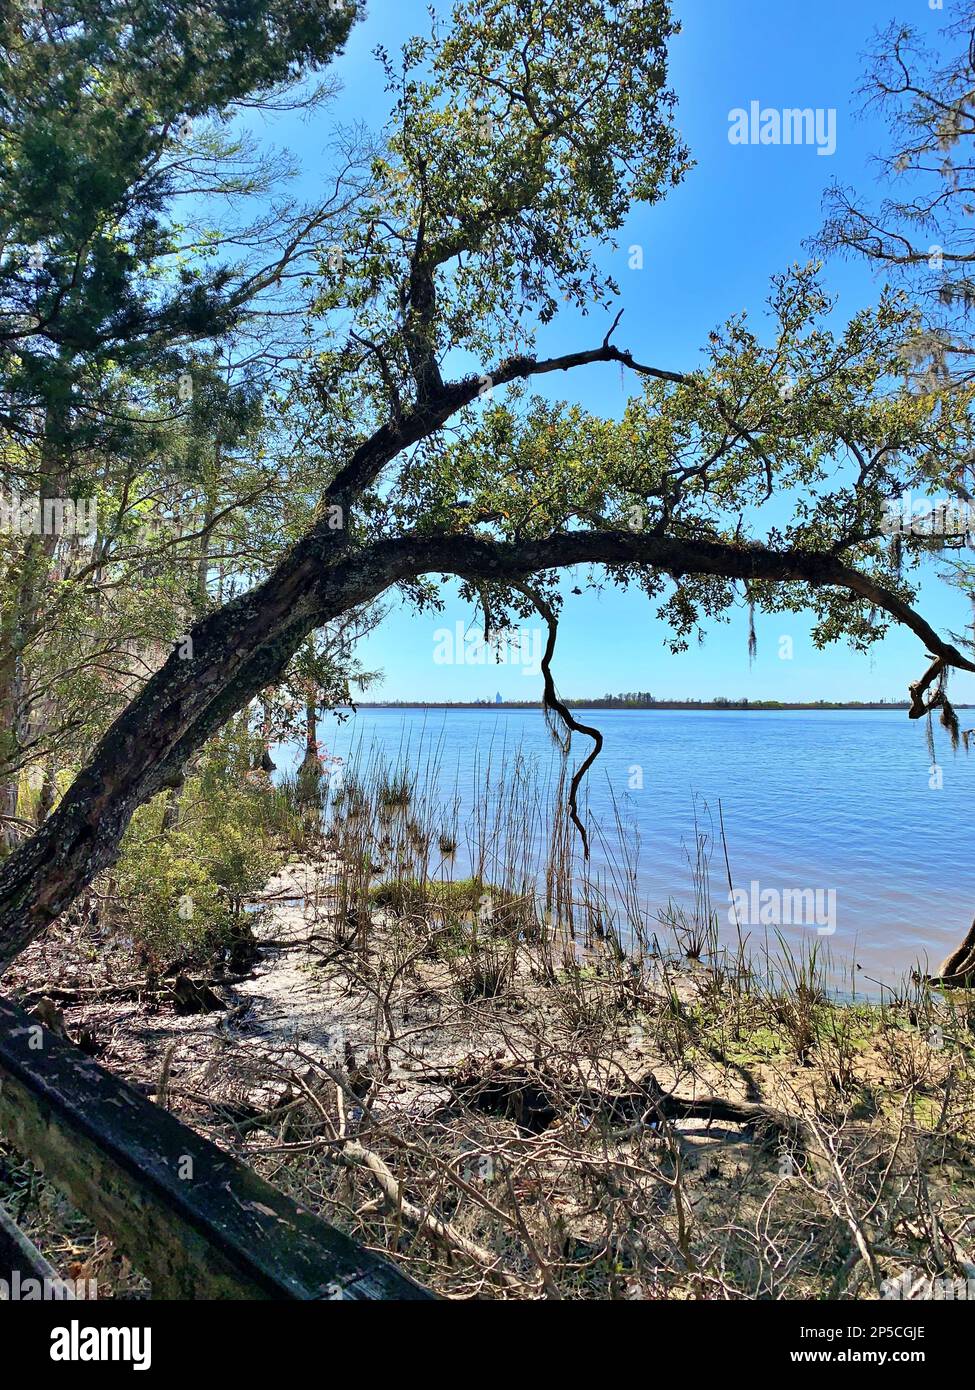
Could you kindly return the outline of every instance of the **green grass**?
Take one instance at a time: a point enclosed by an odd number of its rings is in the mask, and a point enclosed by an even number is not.
[[[372,886],[369,891],[369,900],[374,907],[390,907],[399,912],[415,912],[431,908],[460,915],[479,912],[483,899],[490,898],[495,907],[503,905],[506,896],[496,887],[474,878],[444,882],[435,880],[422,881],[414,879],[386,879]]]

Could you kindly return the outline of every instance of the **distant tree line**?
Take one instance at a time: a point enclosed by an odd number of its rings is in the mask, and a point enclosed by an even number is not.
[[[687,698],[682,700],[655,697],[651,692],[637,691],[613,694],[608,693],[601,698],[573,701],[591,708],[612,708],[619,707],[642,708],[658,706],[672,707],[694,706],[726,708],[784,708],[797,705],[805,707],[873,707],[878,705],[905,706],[906,702],[891,701],[885,698],[875,701],[793,701],[759,700],[742,697],[735,699],[723,696],[714,696],[710,700]]]

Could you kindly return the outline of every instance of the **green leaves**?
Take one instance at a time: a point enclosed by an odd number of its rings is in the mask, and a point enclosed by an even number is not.
[[[641,6],[595,0],[462,0],[454,8],[448,29],[407,43],[399,66],[383,53],[389,89],[398,94],[385,150],[372,164],[373,188],[344,244],[344,283],[324,274],[318,313],[344,304],[354,312],[358,341],[373,344],[373,360],[360,359],[370,370],[376,391],[388,398],[391,380],[401,393],[412,395],[448,353],[467,352],[482,364],[527,345],[537,323],[550,321],[564,302],[586,309],[612,291],[612,283],[596,271],[594,250],[612,241],[634,198],[654,202],[683,175],[688,159],[672,123],[673,96],[666,85],[666,42],[676,29],[664,0],[648,0]]]
[[[421,530],[459,530],[518,543],[584,529],[650,533],[696,541],[730,542],[745,551],[753,539],[858,565],[905,599],[912,591],[890,562],[884,503],[910,489],[936,494],[974,442],[968,392],[906,392],[897,374],[909,309],[894,295],[837,330],[815,266],[804,266],[774,278],[767,327],[759,332],[741,315],[712,333],[702,368],[675,380],[645,377],[642,392],[631,397],[618,421],[600,419],[569,405],[542,401],[493,403],[470,415],[461,439],[423,451],[402,474],[391,512],[399,526]],[[752,595],[760,607],[817,607],[822,641],[844,635],[861,647],[882,633],[862,601],[827,596],[807,585],[756,585]],[[703,616],[718,617],[739,599],[733,582],[680,573],[660,612],[672,627],[678,649]],[[660,593],[660,581],[621,565],[611,573],[620,585],[638,578],[651,596]],[[907,565],[917,564],[920,551],[908,545]]]
[[[278,167],[251,157],[239,137],[225,139],[220,128],[241,101],[257,106],[338,53],[357,11],[354,4],[282,0],[218,0],[202,5],[147,0],[121,5],[112,0],[13,0],[0,15],[0,402],[0,491],[27,499],[99,497],[98,537],[0,535],[0,710],[4,723],[20,731],[0,764],[0,787],[30,753],[82,756],[136,682],[192,619],[207,579],[207,546],[180,541],[179,509],[197,505],[202,519],[262,492],[264,414],[251,367],[243,382],[211,358],[211,346],[239,328],[254,299],[275,280],[228,263],[225,234],[201,233],[199,250],[185,248],[196,235],[172,216],[176,198],[185,217],[194,194],[209,187],[224,195],[268,190]],[[261,267],[293,243],[294,221],[283,213],[249,239]]]

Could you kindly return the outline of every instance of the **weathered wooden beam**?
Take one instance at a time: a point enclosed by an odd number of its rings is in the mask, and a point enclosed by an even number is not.
[[[8,1298],[10,1289],[32,1280],[48,1291],[57,1290],[58,1297],[71,1300],[75,1297],[69,1283],[62,1279],[37,1248],[20,1229],[2,1206],[0,1206],[0,1279],[6,1287]]]
[[[245,1165],[225,1153],[6,1000],[0,999],[0,1130],[105,1234],[111,1236],[152,1283],[155,1298],[200,1299],[428,1299],[434,1296],[396,1268],[272,1187]]]

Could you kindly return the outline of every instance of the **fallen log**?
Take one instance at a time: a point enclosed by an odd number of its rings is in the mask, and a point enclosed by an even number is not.
[[[689,1118],[728,1122],[742,1127],[770,1145],[802,1146],[804,1127],[800,1120],[762,1104],[734,1100],[718,1096],[684,1097],[665,1090],[651,1073],[621,1087],[597,1089],[545,1067],[487,1059],[482,1062],[472,1060],[452,1071],[423,1076],[425,1083],[448,1085],[452,1093],[483,1113],[511,1119],[526,1133],[538,1134],[576,1110],[611,1125],[631,1125],[635,1123]]]
[[[44,997],[59,1005],[71,1005],[102,1002],[119,1002],[151,996],[179,995],[181,981],[187,981],[198,990],[235,985],[254,978],[254,972],[235,974],[224,974],[201,977],[180,976],[174,981],[153,982],[147,979],[132,980],[104,986],[74,987],[45,984],[16,995],[17,1001],[22,1007],[30,1008]]]

